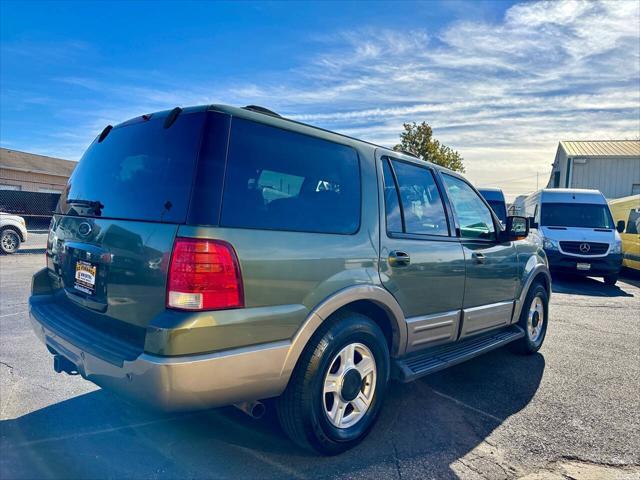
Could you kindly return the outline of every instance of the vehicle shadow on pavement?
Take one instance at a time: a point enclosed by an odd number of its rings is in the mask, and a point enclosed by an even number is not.
[[[598,279],[587,277],[574,276],[554,274],[552,289],[553,293],[558,293],[574,295],[594,296],[601,297],[633,297],[633,295],[624,290],[624,283],[629,281],[623,278],[616,286],[607,285]]]
[[[356,448],[339,456],[327,458],[313,455],[293,445],[282,433],[272,410],[262,420],[253,420],[232,407],[193,414],[163,415],[125,403],[103,390],[97,390],[47,407],[16,419],[0,422],[0,478],[20,478],[322,478],[343,476],[369,478],[458,478],[450,466],[481,443],[508,418],[527,406],[538,389],[545,367],[543,355],[519,356],[502,349],[409,384],[392,383],[380,418],[370,435]]]

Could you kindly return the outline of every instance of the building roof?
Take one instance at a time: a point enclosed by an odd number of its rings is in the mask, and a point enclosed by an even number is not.
[[[636,140],[598,140],[594,141],[561,141],[559,146],[563,148],[569,157],[575,156],[604,157],[640,157],[640,141]]]
[[[67,177],[69,177],[77,164],[77,162],[19,151],[0,148],[0,168],[3,168],[25,172],[39,173]]]

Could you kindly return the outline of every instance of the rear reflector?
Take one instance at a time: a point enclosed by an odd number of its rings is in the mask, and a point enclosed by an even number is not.
[[[232,246],[226,242],[218,240],[209,240],[185,238],[176,238],[169,268],[166,307],[183,310],[215,310],[244,307],[242,280],[238,260]]]

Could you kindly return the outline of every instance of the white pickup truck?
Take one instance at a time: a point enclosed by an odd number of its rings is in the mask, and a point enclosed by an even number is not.
[[[27,231],[24,218],[19,216],[0,212],[0,253],[7,254],[15,253],[19,248],[21,243],[27,241]]]

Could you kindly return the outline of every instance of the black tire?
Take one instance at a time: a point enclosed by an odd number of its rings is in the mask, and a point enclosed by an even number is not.
[[[613,286],[617,283],[619,276],[616,274],[612,275],[610,275],[604,276],[604,282],[606,285]]]
[[[367,317],[358,313],[347,312],[335,315],[314,334],[302,354],[295,368],[286,390],[277,400],[278,417],[283,429],[293,441],[304,448],[310,449],[325,455],[334,455],[344,452],[357,444],[367,435],[377,418],[385,396],[390,372],[389,350],[385,336],[379,327]],[[326,411],[326,397],[323,391],[325,376],[334,363],[336,357],[347,345],[360,344],[367,347],[375,361],[376,379],[369,405],[357,422],[347,428],[337,428],[330,420]],[[365,380],[361,380],[358,388],[364,389]]]
[[[548,294],[545,288],[542,284],[537,283],[532,285],[527,295],[523,305],[518,324],[525,332],[525,336],[511,344],[513,351],[520,354],[528,355],[536,353],[541,347],[546,336],[549,316],[548,315],[548,302],[549,304]],[[529,321],[529,318],[532,307],[538,300],[541,302],[543,313],[541,329],[537,335],[532,337]],[[535,315],[532,315],[532,325],[536,323],[535,319]],[[540,317],[538,317],[538,322],[540,321]]]
[[[6,227],[0,231],[0,251],[4,254],[12,254],[16,252],[20,247],[21,242],[21,238],[19,232],[10,227]]]

